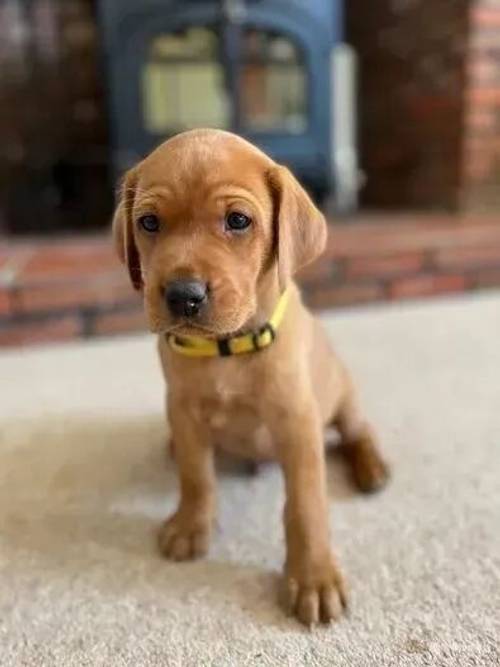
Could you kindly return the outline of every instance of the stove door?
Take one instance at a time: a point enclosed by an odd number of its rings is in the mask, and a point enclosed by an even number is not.
[[[151,40],[147,58],[142,68],[140,85],[142,90],[142,120],[145,130],[149,133],[160,137],[197,127],[212,127],[230,129],[231,123],[230,100],[225,85],[225,72],[219,58],[219,37],[214,27],[204,26],[192,26],[182,31],[160,33]]]
[[[290,3],[285,13],[282,4],[271,0],[265,3],[249,3],[241,31],[240,72],[240,124],[237,130],[279,161],[288,165],[310,189],[321,197],[330,187],[330,121],[331,86],[330,59],[333,46],[331,27],[324,25],[309,12],[306,4]]]
[[[309,130],[308,80],[304,52],[294,40],[279,33],[253,28],[247,28],[242,31],[242,40],[240,74],[240,128],[243,132],[255,135],[301,135]]]

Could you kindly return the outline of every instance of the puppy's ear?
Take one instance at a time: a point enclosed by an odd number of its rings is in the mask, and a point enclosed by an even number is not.
[[[137,290],[142,289],[143,285],[139,255],[133,234],[133,225],[132,214],[136,188],[137,178],[134,170],[130,170],[125,176],[121,185],[119,196],[112,223],[112,231],[115,242],[115,246],[119,257],[122,262],[127,265],[128,270],[133,287]]]
[[[276,165],[268,174],[273,200],[273,219],[275,244],[278,260],[278,272],[280,285],[283,290],[288,281],[297,271],[317,258],[324,249],[327,236],[327,229],[324,216],[317,208],[308,195],[290,171],[285,167]]]

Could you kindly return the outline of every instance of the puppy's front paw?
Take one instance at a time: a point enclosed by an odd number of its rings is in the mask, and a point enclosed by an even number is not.
[[[159,537],[159,544],[160,550],[164,556],[173,560],[180,561],[197,558],[207,553],[209,544],[210,532],[210,523],[205,519],[193,514],[186,514],[178,511],[163,524],[160,530]]]
[[[288,607],[300,622],[310,626],[321,622],[326,624],[339,619],[347,606],[347,599],[346,588],[341,574],[331,555],[323,564],[292,568],[288,569],[285,574],[286,592]]]

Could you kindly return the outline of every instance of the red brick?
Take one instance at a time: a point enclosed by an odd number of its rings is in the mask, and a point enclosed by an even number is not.
[[[456,248],[450,248],[441,250],[437,252],[434,259],[437,266],[444,269],[471,268],[485,266],[496,266],[500,267],[500,246],[495,246]]]
[[[0,316],[4,316],[9,314],[11,310],[11,297],[9,288],[4,288],[0,286]]]
[[[470,16],[471,24],[476,27],[500,28],[500,9],[497,7],[487,7],[475,5],[470,9]]]
[[[482,183],[489,175],[495,163],[495,155],[491,152],[477,150],[465,149],[464,168],[463,170],[465,181],[469,181]]]
[[[398,275],[417,272],[422,268],[424,260],[424,253],[403,254],[381,257],[375,257],[355,258],[349,261],[346,266],[345,273],[347,279],[365,277],[381,277]]]
[[[496,269],[492,269],[480,271],[474,275],[473,280],[474,286],[480,288],[493,288],[500,287],[500,268]]]
[[[480,105],[482,104],[487,105],[500,106],[500,86],[495,86],[475,87],[471,86],[465,95],[467,103],[468,102],[475,105]]]
[[[103,239],[89,241],[80,239],[70,242],[65,242],[35,247],[32,257],[26,264],[22,272],[23,280],[39,278],[49,279],[53,276],[64,275],[94,275],[99,272],[107,272],[119,268],[119,262],[116,256],[110,239],[102,238]]]
[[[498,36],[498,31],[495,29],[476,29],[471,31],[469,38],[469,50],[471,53],[497,52],[499,47]]]
[[[304,268],[297,276],[297,280],[301,283],[314,283],[323,282],[332,278],[333,274],[333,265],[331,260],[328,256],[324,255],[310,265]]]
[[[498,122],[496,116],[493,110],[487,109],[472,109],[467,114],[465,120],[465,124],[467,132],[482,131],[490,131],[496,129]]]
[[[143,331],[147,330],[147,325],[145,315],[142,307],[135,309],[113,313],[102,313],[96,316],[93,321],[92,330],[92,334],[102,335]]]
[[[7,270],[9,277],[17,277],[17,276],[29,260],[33,252],[31,245],[24,243],[20,244],[14,243],[5,243],[0,248],[0,276],[2,276]]]
[[[390,280],[390,297],[394,299],[460,291],[467,287],[498,286],[498,256],[500,245],[500,216],[471,215],[460,217],[444,214],[423,215],[390,213],[374,215],[364,214],[357,216],[355,222],[331,224],[327,253],[316,263],[303,271],[300,278],[306,287],[305,292],[309,302],[317,308],[369,302],[387,297],[381,279]],[[83,270],[87,258],[74,260],[79,272],[73,273],[68,257],[76,257],[78,252],[69,249],[80,245],[81,239],[53,245],[66,247],[63,260],[60,255],[56,263],[60,268],[49,281],[46,274],[15,286],[20,293],[18,300],[22,308],[33,308],[44,313],[62,308],[69,309],[96,305],[102,308],[90,325],[90,333],[102,334],[142,330],[146,328],[139,295],[130,288],[123,267]],[[54,322],[69,321],[62,316],[37,324],[1,325],[0,344],[10,344],[62,339],[75,335],[75,328],[57,331]],[[109,239],[98,239],[87,243],[83,256],[103,257],[113,250],[106,249]],[[435,275],[428,273],[411,276],[406,274],[422,270],[422,256],[435,257],[444,273]],[[32,251],[31,243],[13,244],[15,254],[23,263]],[[12,255],[11,246],[0,243],[0,258]],[[4,313],[6,284],[0,294],[0,314]],[[105,310],[120,303],[120,310]],[[339,266],[346,271],[341,273],[337,270]]]
[[[448,94],[432,94],[426,91],[425,94],[412,97],[409,101],[409,109],[416,121],[426,121],[431,119],[435,121],[439,113],[452,111],[457,108],[458,101]]]
[[[500,139],[495,135],[493,136],[487,133],[469,133],[469,135],[464,138],[464,157],[466,161],[471,154],[473,156],[478,154],[485,153],[491,157],[496,158],[500,150]]]
[[[21,246],[17,244],[6,241],[0,241],[0,266],[7,261],[18,255],[21,249],[26,250],[26,246],[23,245]],[[31,249],[31,245],[29,248]]]
[[[494,206],[500,211],[500,190],[498,186],[498,181],[495,183],[489,182],[477,183],[470,183],[467,191],[463,193],[462,200],[464,208],[466,206],[470,209],[480,210],[493,209]]]
[[[467,65],[467,76],[471,85],[475,87],[497,85],[499,78],[499,69],[495,60],[485,55],[481,57],[479,55],[468,60]]]
[[[364,285],[343,285],[339,286],[314,289],[306,291],[306,301],[312,308],[321,309],[332,307],[359,304],[371,302],[382,299],[384,295],[382,285],[372,284]]]
[[[66,316],[42,322],[35,322],[13,323],[9,325],[2,325],[0,328],[0,346],[8,346],[34,344],[69,340],[79,336],[81,332],[81,322],[79,316]]]
[[[139,298],[132,288],[124,272],[114,273],[91,280],[87,277],[77,281],[73,280],[69,282],[62,278],[39,284],[32,284],[20,287],[16,303],[21,312],[41,312],[66,308],[77,308],[82,306],[105,305],[111,305],[138,300]]]
[[[464,276],[456,274],[450,275],[437,275],[425,274],[423,275],[398,279],[391,284],[389,290],[389,295],[391,299],[398,299],[419,297],[451,292],[462,292],[466,287],[466,280]]]
[[[0,247],[0,271],[6,264],[10,258],[10,256],[7,250],[2,247]]]
[[[456,247],[466,247],[472,245],[500,245],[500,218],[492,216],[470,216],[464,218],[442,215],[431,215],[419,216],[414,214],[398,215],[391,214],[389,223],[386,216],[376,215],[367,217],[359,222],[330,225],[326,254],[333,259],[361,257],[377,257],[402,253],[418,252],[435,248]]]

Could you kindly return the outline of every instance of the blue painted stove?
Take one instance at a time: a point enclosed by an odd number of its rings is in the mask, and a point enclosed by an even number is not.
[[[331,187],[331,51],[342,38],[342,0],[102,0],[100,6],[103,48],[108,81],[114,169],[117,176],[167,137],[193,126],[216,126],[238,132],[290,167],[317,196],[325,195]]]

